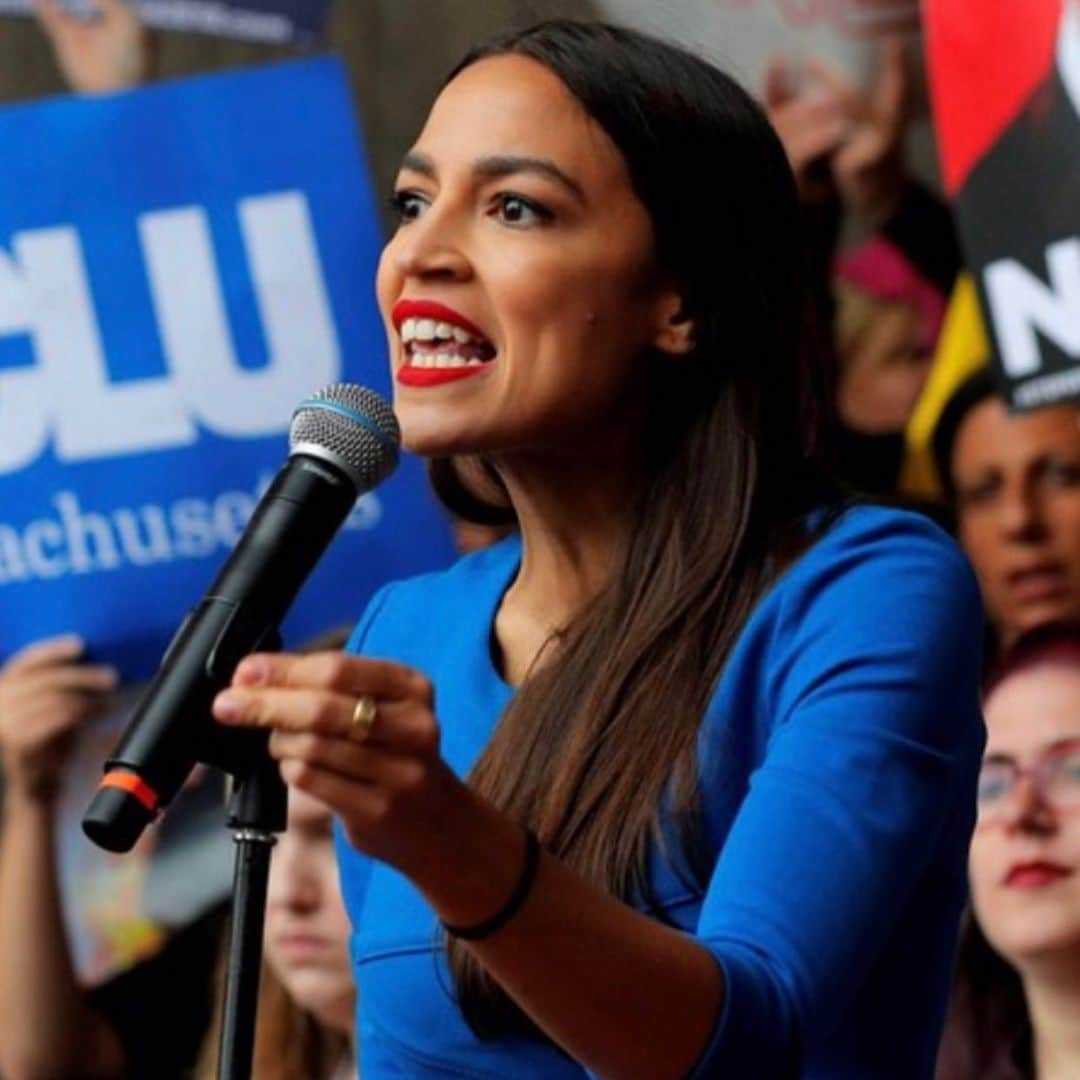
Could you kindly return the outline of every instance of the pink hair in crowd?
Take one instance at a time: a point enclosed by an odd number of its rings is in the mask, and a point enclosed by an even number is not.
[[[1041,666],[1053,664],[1080,667],[1080,623],[1052,623],[1034,629],[1021,636],[1001,657],[995,666],[984,688],[983,699],[985,703],[1000,685],[1017,673]]]
[[[940,291],[922,275],[893,243],[881,237],[875,237],[836,257],[832,267],[835,279],[853,286],[879,300],[907,303],[917,307],[921,317],[923,343],[930,348],[936,341],[945,315],[946,301]]]

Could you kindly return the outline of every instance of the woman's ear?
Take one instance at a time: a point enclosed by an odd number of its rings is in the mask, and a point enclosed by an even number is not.
[[[683,298],[678,292],[670,291],[663,296],[658,307],[658,324],[653,344],[656,349],[671,356],[684,356],[694,348],[696,325],[695,320],[686,313]]]

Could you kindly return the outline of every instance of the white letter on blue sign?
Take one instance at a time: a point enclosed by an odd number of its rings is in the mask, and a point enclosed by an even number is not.
[[[341,374],[340,351],[306,201],[299,191],[242,199],[239,209],[241,227],[270,354],[267,366],[252,371],[237,364],[206,213],[194,206],[144,214],[138,222],[157,316],[168,361],[180,392],[194,416],[217,434],[232,437],[253,437],[276,433],[286,428],[293,408],[313,387],[338,380]]]
[[[0,399],[3,403],[4,438],[0,441],[0,472],[13,471],[31,463],[42,451],[51,428],[59,460],[78,461],[192,443],[198,434],[168,377],[161,377],[114,385],[110,383],[99,329],[77,232],[68,226],[17,233],[14,240],[15,261],[0,257],[0,286],[13,282],[15,290],[0,318],[0,333],[29,332],[35,349],[36,367],[0,374]],[[26,306],[20,320],[11,308],[21,301]]]

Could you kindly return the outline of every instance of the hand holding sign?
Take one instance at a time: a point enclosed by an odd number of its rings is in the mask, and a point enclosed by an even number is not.
[[[17,652],[0,670],[0,749],[6,781],[12,794],[37,802],[51,799],[56,791],[66,755],[68,737],[82,721],[105,710],[108,693],[117,686],[117,673],[113,668],[83,663],[83,643],[77,636],[65,635],[40,641]]]
[[[35,0],[35,7],[39,20],[49,39],[65,79],[75,92],[84,94],[105,93],[131,88],[142,83],[150,76],[153,60],[153,38],[137,14],[122,0],[95,0],[99,15],[90,21],[75,17],[63,8],[58,0]]]
[[[810,58],[797,72],[780,58],[774,58],[766,75],[763,97],[766,110],[785,147],[804,202],[815,203],[837,194],[847,208],[873,227],[881,225],[897,207],[905,185],[904,136],[909,113],[910,79],[902,40],[893,38],[883,44],[881,69],[875,84],[865,91],[829,64]]]
[[[831,93],[810,93],[796,89],[792,71],[782,58],[774,57],[766,73],[763,100],[767,114],[783,144],[796,180],[802,202],[812,204],[822,202],[832,197],[836,191],[826,162],[840,145],[850,125],[841,101]]]
[[[844,136],[831,159],[831,172],[844,205],[871,226],[881,226],[899,205],[905,183],[904,136],[909,113],[910,80],[903,42],[893,37],[883,43],[881,68],[875,83],[868,91],[861,89],[829,66],[814,60],[808,61],[808,72],[825,86],[834,101],[839,102],[846,120]]]

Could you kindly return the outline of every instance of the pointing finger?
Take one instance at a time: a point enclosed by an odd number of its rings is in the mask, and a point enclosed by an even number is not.
[[[356,730],[355,713],[358,697],[327,691],[269,687],[254,689],[234,686],[218,695],[213,706],[213,716],[226,725],[268,728],[281,732],[310,733],[338,739],[349,739]],[[365,732],[363,744],[387,748],[399,753],[431,754],[437,752],[439,743],[438,725],[428,709],[411,701],[376,700],[376,718]]]
[[[388,700],[413,700],[430,705],[431,689],[428,680],[417,671],[399,663],[356,656],[336,651],[302,654],[255,654],[242,660],[234,674],[233,685],[239,687],[272,686],[290,688],[319,688],[353,696],[365,694]]]

